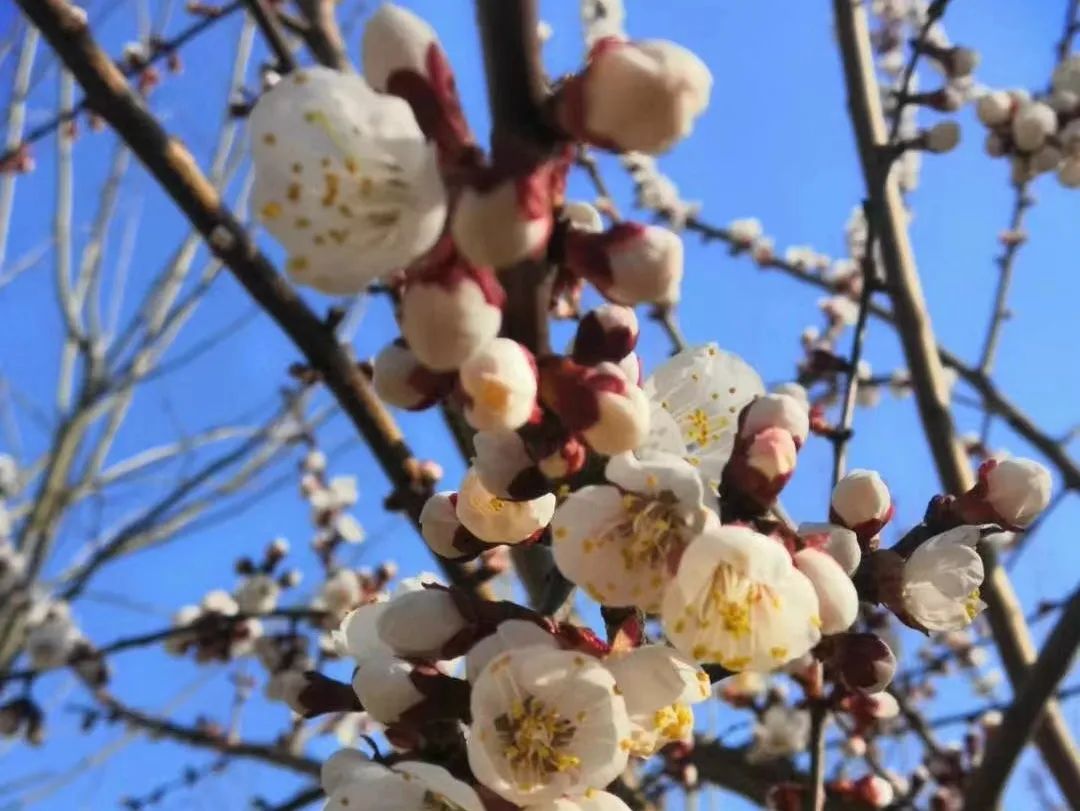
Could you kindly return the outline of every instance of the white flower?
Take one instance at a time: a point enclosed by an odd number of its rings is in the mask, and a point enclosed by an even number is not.
[[[715,522],[715,496],[706,492],[693,467],[678,457],[659,453],[641,461],[628,453],[611,458],[604,473],[611,485],[589,485],[573,493],[559,506],[552,523],[552,547],[556,565],[567,578],[585,589],[593,599],[607,606],[635,605],[650,613],[658,611],[669,576],[669,564],[702,530],[710,520]]]
[[[714,662],[734,671],[749,669],[766,671],[779,667],[809,651],[820,638],[821,623],[817,597],[809,579],[795,568],[783,544],[743,526],[710,526],[685,550],[676,573],[665,593],[661,611],[665,632],[673,645],[696,660]]]
[[[703,62],[689,50],[665,40],[630,42],[609,38],[598,41],[592,49],[586,70],[568,83],[560,110],[564,125],[576,137],[615,151],[635,151],[655,154],[665,151],[690,133],[694,121],[708,104],[713,77]]]
[[[961,629],[969,624],[985,606],[979,598],[979,591],[984,575],[983,563],[976,550],[980,535],[977,527],[964,525],[930,538],[919,546],[905,563],[903,570],[902,597],[904,610],[927,631],[947,631]]]
[[[496,268],[507,268],[528,257],[536,258],[544,249],[551,234],[553,223],[551,204],[535,204],[551,195],[542,188],[550,179],[549,171],[541,170],[525,177],[509,177],[496,182],[488,189],[465,185],[456,200],[451,219],[451,234],[456,247],[473,265]]]
[[[314,602],[315,607],[323,609],[333,616],[340,617],[355,608],[362,598],[362,590],[359,578],[355,571],[348,569],[340,569],[328,578],[323,584]]]
[[[664,451],[680,455],[696,467],[712,489],[719,485],[723,471],[732,453],[738,427],[738,415],[745,405],[765,391],[762,381],[755,371],[738,356],[721,350],[716,344],[711,344],[679,353],[656,369],[643,386],[651,404],[651,418],[649,436],[644,448]]]
[[[460,632],[466,624],[449,592],[439,589],[421,589],[398,595],[386,604],[376,622],[378,637],[398,655],[409,658],[438,658],[444,645]]]
[[[472,646],[465,657],[467,681],[474,682],[492,659],[501,654],[517,648],[541,646],[558,650],[559,645],[554,635],[531,621],[510,619],[499,623],[494,632],[485,637]]]
[[[693,728],[693,713],[690,706],[711,697],[711,684],[707,674],[672,648],[662,645],[646,645],[622,654],[612,653],[605,661],[624,699],[632,726],[633,756],[649,757],[666,744],[690,739]]]
[[[276,608],[280,591],[280,587],[274,578],[267,574],[255,574],[244,579],[236,593],[235,597],[240,613],[257,614],[270,612]]]
[[[21,583],[25,572],[25,561],[22,555],[8,541],[0,539],[0,598]]]
[[[408,280],[401,295],[400,322],[402,334],[417,359],[425,366],[435,371],[455,371],[472,354],[497,336],[502,322],[502,306],[506,297],[491,271],[486,269],[476,269],[451,257]]]
[[[851,579],[838,562],[825,551],[807,547],[794,555],[795,566],[811,581],[817,595],[822,623],[821,634],[828,635],[842,632],[851,627],[857,617],[859,605],[858,595]]]
[[[498,498],[484,487],[474,469],[470,469],[463,480],[458,495],[456,507],[457,517],[464,527],[479,539],[488,543],[515,544],[527,539],[550,523],[555,507],[556,498],[552,493],[527,501],[509,501]]]
[[[804,710],[798,710],[779,703],[771,706],[764,712],[760,720],[754,724],[753,741],[747,755],[748,762],[754,763],[791,756],[806,749],[809,740],[810,724],[809,713]]]
[[[826,552],[836,560],[847,574],[851,575],[856,571],[861,561],[861,551],[856,534],[848,528],[834,524],[826,523],[807,523],[800,524],[797,531],[799,536],[804,539],[812,539],[820,543],[819,548]]]
[[[988,127],[995,127],[1005,124],[1012,117],[1014,102],[1012,95],[1005,91],[990,91],[978,97],[976,104],[976,113],[981,122]]]
[[[447,808],[465,811],[484,811],[484,807],[474,789],[454,777],[442,767],[418,761],[403,761],[390,768],[374,763],[354,763],[346,770],[345,781],[334,786],[322,811],[416,811],[420,809],[438,809]]]
[[[233,597],[227,592],[223,590],[217,589],[209,592],[204,596],[201,605],[204,612],[232,616],[238,613],[239,608]]]
[[[402,714],[420,702],[424,697],[414,684],[411,678],[413,667],[407,661],[380,653],[373,653],[360,660],[353,676],[352,685],[366,712],[379,723],[388,724],[398,721]]]
[[[1021,105],[1012,118],[1012,131],[1013,139],[1017,147],[1026,152],[1034,152],[1043,146],[1049,136],[1057,130],[1057,115],[1052,107],[1042,102],[1033,101]]]
[[[467,398],[465,416],[469,423],[479,431],[514,430],[525,424],[531,416],[536,405],[537,385],[536,368],[530,352],[510,338],[495,338],[470,356],[460,367],[459,380]]]
[[[337,652],[344,656],[350,656],[359,662],[369,655],[378,653],[393,654],[393,650],[379,635],[379,622],[383,614],[395,599],[423,589],[423,583],[439,583],[437,576],[426,573],[422,573],[414,577],[401,580],[389,598],[384,597],[354,608],[355,602],[350,606],[351,610],[343,618],[338,629],[331,634]],[[357,601],[361,598],[358,592]]]
[[[607,792],[592,790],[581,796],[559,798],[552,801],[528,806],[527,811],[630,811],[630,807],[615,795]]]
[[[471,724],[467,740],[469,764],[478,780],[508,801],[522,806],[552,800],[565,795],[578,795],[607,785],[626,768],[630,743],[630,723],[624,699],[616,693],[614,676],[597,660],[579,653],[534,646],[510,650],[492,660],[474,683],[471,696]]]
[[[1046,507],[1050,500],[1052,483],[1049,471],[1042,465],[1032,460],[1020,458],[997,459],[995,464],[989,465],[985,475],[987,490],[986,499],[998,517],[1007,527],[1024,528],[1030,525]]]
[[[49,602],[40,606],[35,606],[30,613],[24,646],[32,668],[39,670],[59,667],[65,664],[73,652],[75,645],[83,640],[83,636],[73,621],[68,604],[63,602]]]
[[[861,537],[872,537],[891,517],[893,508],[889,491],[878,473],[870,470],[859,469],[853,470],[841,479],[834,488],[831,498],[831,509],[836,520],[857,533]]]
[[[376,392],[383,401],[393,406],[410,410],[420,410],[434,403],[447,387],[444,376],[429,370],[421,364],[413,351],[401,341],[395,341],[383,348],[375,358],[373,364],[373,384]]]
[[[251,113],[252,150],[256,179],[252,202],[261,220],[291,254],[286,267],[294,280],[331,294],[356,293],[381,275],[405,266],[430,249],[441,233],[446,214],[446,194],[439,174],[434,150],[425,140],[408,105],[400,99],[375,93],[359,75],[313,66],[297,70],[263,95]]]
[[[356,749],[343,749],[336,752],[324,761],[320,769],[320,782],[324,791],[331,793],[360,775],[367,766],[371,764],[371,760]]]

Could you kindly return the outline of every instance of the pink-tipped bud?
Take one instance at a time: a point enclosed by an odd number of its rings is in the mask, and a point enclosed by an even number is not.
[[[597,453],[612,455],[635,449],[644,441],[648,433],[650,410],[648,399],[640,388],[627,380],[618,366],[606,362],[593,367],[581,366],[566,358],[552,356],[540,362],[541,402],[561,419],[567,430],[580,434]]]
[[[567,80],[557,96],[557,114],[561,125],[575,139],[618,152],[635,151],[655,154],[665,151],[690,133],[694,121],[708,104],[713,78],[703,62],[689,50],[668,41],[631,42],[606,37],[593,45],[585,71]]]
[[[530,455],[521,436],[512,431],[479,431],[473,440],[476,453],[474,468],[484,487],[501,499],[512,500],[530,500],[542,496],[551,490],[550,484]]]
[[[831,501],[831,520],[853,530],[864,545],[874,538],[891,518],[894,510],[889,491],[879,474],[874,471],[860,469],[852,471],[839,481],[833,491]]]
[[[409,410],[422,410],[432,405],[448,393],[453,386],[453,375],[433,372],[422,365],[404,341],[398,340],[386,346],[375,358],[373,364],[373,382],[376,392],[383,401],[393,406]]]
[[[772,428],[781,428],[790,434],[798,447],[801,447],[809,432],[809,418],[808,411],[804,404],[790,394],[764,394],[754,400],[745,410],[740,428],[740,437],[752,437],[761,431]]]
[[[400,323],[403,336],[420,363],[434,371],[455,371],[468,357],[497,336],[501,325],[505,294],[491,270],[484,268],[474,268],[451,252],[444,253],[441,260],[417,273],[407,281],[401,296]]]
[[[797,456],[797,445],[791,433],[781,428],[767,428],[754,434],[746,450],[747,465],[768,481],[786,480],[794,470]]]
[[[459,379],[467,400],[465,415],[470,425],[480,431],[516,430],[530,419],[536,406],[537,380],[535,363],[530,352],[515,341],[507,338],[496,338],[476,351],[460,366]]]
[[[457,163],[471,155],[473,141],[456,90],[452,69],[432,27],[423,19],[397,5],[385,2],[371,17],[364,29],[362,47],[363,75],[374,89],[400,97],[409,104],[423,133],[436,144],[443,163]]]
[[[854,786],[854,795],[856,799],[874,808],[886,808],[892,804],[895,796],[895,790],[889,781],[877,775],[867,774],[855,781]]]
[[[451,215],[451,232],[455,245],[473,265],[499,268],[505,268],[525,259],[536,259],[544,254],[553,226],[553,203],[551,195],[552,167],[546,163],[525,176],[494,179],[485,178],[482,184],[463,187]]]
[[[672,304],[678,301],[680,284],[683,273],[683,246],[679,235],[662,227],[626,222],[615,225],[603,233],[590,233],[569,228],[565,235],[563,263],[566,270],[592,283],[607,299],[620,304],[631,305],[643,303]]]
[[[604,304],[589,312],[579,322],[573,345],[572,357],[575,362],[585,365],[593,365],[605,361],[618,363],[629,355],[636,347],[639,331],[638,321],[633,308],[616,304]],[[636,380],[636,376],[629,379]]]

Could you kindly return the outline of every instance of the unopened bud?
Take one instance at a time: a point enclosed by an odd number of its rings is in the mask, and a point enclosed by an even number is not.
[[[839,481],[833,491],[831,499],[831,520],[854,531],[864,546],[869,543],[892,517],[894,510],[888,489],[877,472],[859,469],[852,471]]]
[[[740,436],[751,437],[764,430],[772,428],[780,428],[790,434],[797,447],[801,447],[809,432],[809,418],[807,409],[800,401],[790,395],[773,393],[760,396],[750,403],[746,408],[741,421]]]
[[[566,82],[556,98],[557,114],[561,125],[572,137],[612,151],[635,151],[653,154],[663,152],[689,133],[694,120],[707,106],[713,79],[704,63],[687,49],[666,41],[629,42],[611,37],[600,40],[593,46],[586,69]]]
[[[616,304],[604,304],[589,312],[580,320],[574,340],[572,357],[575,362],[585,365],[594,365],[603,361],[619,362],[633,351],[637,343],[639,328],[637,318],[632,308]]]
[[[834,636],[830,641],[830,662],[844,686],[850,690],[868,694],[880,692],[891,682],[896,669],[896,658],[889,646],[881,637],[873,633],[845,633]]]
[[[678,234],[661,227],[624,221],[601,233],[592,233],[568,229],[564,239],[563,265],[570,272],[590,282],[608,299],[619,304],[632,305],[642,303],[673,304],[679,299],[679,288],[683,272],[683,244]]]
[[[438,658],[443,646],[465,627],[465,622],[448,592],[438,589],[423,589],[400,595],[389,603],[378,618],[377,625],[379,638],[398,655],[411,658]]]
[[[451,218],[451,232],[455,245],[469,262],[478,267],[506,268],[524,259],[540,257],[544,252],[552,230],[551,170],[545,165],[522,177],[511,177],[486,183],[482,186],[465,186],[460,193]]]
[[[1013,139],[1017,147],[1026,152],[1034,152],[1042,147],[1048,137],[1057,130],[1057,114],[1050,106],[1042,102],[1031,102],[1021,106],[1014,115],[1012,121],[1012,131]]]
[[[415,686],[411,678],[413,666],[403,660],[377,652],[372,652],[360,661],[353,677],[352,686],[367,713],[378,722],[385,724],[394,723],[407,711],[423,700],[424,696]]]
[[[532,415],[536,405],[537,386],[536,367],[531,353],[518,343],[508,338],[496,338],[477,350],[460,366],[459,379],[467,400],[465,415],[471,426],[482,431],[512,431],[524,425]]]
[[[935,125],[924,133],[923,140],[925,149],[930,152],[940,154],[948,152],[955,148],[960,140],[960,126],[954,121],[943,121]]]
[[[421,410],[432,405],[449,391],[453,384],[453,375],[433,372],[423,366],[409,347],[402,341],[395,341],[385,347],[376,357],[373,364],[373,384],[377,393],[382,400],[390,405],[409,410]]]

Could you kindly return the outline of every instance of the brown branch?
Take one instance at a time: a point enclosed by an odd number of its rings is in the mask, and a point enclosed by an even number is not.
[[[320,785],[315,785],[301,789],[294,795],[280,805],[266,806],[266,811],[298,811],[318,801],[323,798],[324,794]]]
[[[244,0],[233,0],[228,4],[222,7],[215,14],[205,15],[171,39],[160,42],[155,45],[145,64],[141,66],[125,65],[121,69],[125,76],[132,77],[147,65],[152,65],[167,58],[188,42],[219,21],[225,19],[244,6]],[[89,98],[85,97],[75,104],[71,109],[49,118],[27,132],[20,142],[0,154],[0,164],[4,164],[13,158],[19,150],[47,136],[91,106]]]
[[[230,741],[207,730],[181,725],[126,706],[107,693],[99,693],[97,697],[109,717],[120,720],[143,731],[201,748],[232,756],[264,762],[305,774],[319,776],[321,765],[319,761],[288,752],[271,743],[257,743],[242,741]],[[30,0],[34,2],[45,2],[45,0]]]
[[[123,74],[94,41],[83,15],[65,0],[18,0],[25,14],[31,19],[84,88],[89,105],[109,122],[187,217],[242,286],[290,338],[325,383],[367,443],[395,489],[395,500],[416,526],[430,487],[419,476],[419,464],[396,424],[345,347],[338,342],[331,328],[317,317],[254,244],[238,219],[230,212],[185,147],[166,132],[128,85]],[[447,576],[455,582],[466,582],[463,567],[446,562]]]
[[[305,24],[300,32],[309,48],[320,64],[343,72],[352,70],[346,51],[345,46],[336,18],[336,3],[332,0],[297,0],[297,6]]]
[[[970,778],[965,797],[965,807],[971,809],[990,809],[998,807],[1007,781],[1024,747],[1028,744],[1046,708],[1051,706],[1051,697],[1067,674],[1075,658],[1080,641],[1080,588],[1073,595],[1046,642],[1038,660],[1030,669],[1026,678],[1003,717],[1002,723],[989,740],[986,753],[979,767]],[[1080,801],[1080,795],[1067,793],[1065,797],[1071,804]]]
[[[895,179],[886,176],[881,155],[886,142],[885,124],[875,77],[864,8],[850,0],[833,0],[850,112],[868,192],[877,210],[883,263],[897,329],[910,371],[921,422],[945,491],[962,494],[975,481],[963,449],[958,443],[951,416],[942,365],[913,256],[906,227],[906,214]],[[1022,683],[1036,654],[1015,593],[1003,570],[997,567],[992,551],[984,550],[987,574],[982,588],[990,622],[1010,680],[1015,685]],[[1057,704],[1050,703],[1036,738],[1041,753],[1065,796],[1080,796],[1080,758]]]
[[[267,0],[245,0],[246,5],[259,28],[268,46],[277,60],[277,68],[280,73],[288,73],[296,68],[295,58],[281,28],[280,22],[274,9],[268,4]]]
[[[241,613],[229,616],[221,615],[213,615],[212,626],[204,618],[183,626],[173,626],[146,633],[122,638],[87,653],[94,658],[106,657],[113,654],[162,642],[172,638],[205,630],[210,627],[223,629],[250,619],[257,619],[261,620],[278,618],[294,620],[317,620],[325,616],[325,612],[306,608],[283,608],[263,613],[249,614]],[[76,657],[62,664],[49,667],[24,669],[0,674],[0,687],[8,682],[34,678],[46,672],[61,669],[78,664],[82,659]]]

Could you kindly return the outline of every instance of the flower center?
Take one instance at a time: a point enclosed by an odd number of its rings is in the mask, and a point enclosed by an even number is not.
[[[689,706],[682,702],[677,702],[660,709],[655,712],[653,721],[655,729],[665,740],[674,742],[686,739],[689,735],[693,726],[693,715]]]
[[[481,381],[478,391],[474,399],[487,410],[498,412],[505,411],[510,397],[510,390],[494,375],[487,377]]]
[[[690,411],[683,416],[683,435],[688,444],[697,446],[698,450],[705,449],[711,444],[719,440],[721,431],[727,428],[730,423],[729,419],[722,415],[715,415],[711,417],[703,408],[697,408]]]
[[[622,539],[621,552],[626,568],[654,567],[664,562],[669,554],[682,546],[684,542],[683,533],[688,523],[674,495],[667,490],[656,497],[645,497],[631,493],[623,495],[624,518],[615,531]]]
[[[973,621],[980,612],[981,608],[980,589],[976,587],[967,597],[964,602],[964,607],[969,623]]]
[[[533,785],[541,783],[552,774],[568,771],[580,765],[580,758],[564,751],[574,737],[575,727],[571,721],[562,717],[533,696],[527,695],[523,700],[515,701],[510,711],[495,719],[495,728],[504,747],[505,756],[517,780],[523,785]]]
[[[781,598],[766,586],[749,580],[727,564],[722,564],[717,567],[707,594],[702,603],[701,609],[704,620],[708,620],[708,615],[713,614],[718,618],[724,630],[739,639],[749,636],[753,629],[751,611],[754,606],[767,599],[767,605],[775,609],[780,608]]]

